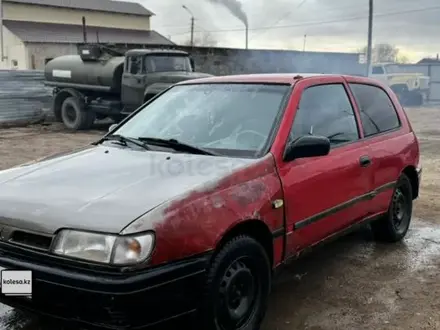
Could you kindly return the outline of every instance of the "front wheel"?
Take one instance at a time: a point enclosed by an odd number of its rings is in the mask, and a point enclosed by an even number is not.
[[[379,240],[390,242],[396,242],[401,240],[406,236],[411,222],[413,201],[412,188],[409,178],[404,174],[402,174],[396,184],[387,214],[372,224],[372,229],[375,237]]]
[[[256,240],[248,236],[238,236],[225,244],[215,258],[208,272],[205,295],[200,314],[203,321],[203,330],[258,330],[266,312],[268,298],[270,290],[271,270],[269,259],[265,250]]]

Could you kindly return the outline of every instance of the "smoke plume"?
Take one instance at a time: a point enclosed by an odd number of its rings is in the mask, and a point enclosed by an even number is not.
[[[230,11],[232,15],[233,15],[238,19],[245,24],[246,27],[248,27],[248,18],[242,7],[242,4],[237,0],[207,0],[215,4],[223,5],[225,7]]]

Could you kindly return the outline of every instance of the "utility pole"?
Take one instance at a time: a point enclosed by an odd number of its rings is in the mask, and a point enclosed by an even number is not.
[[[3,62],[5,58],[4,49],[4,43],[3,24],[3,2],[4,1],[0,0],[0,45],[1,51],[0,49],[1,54],[0,55],[1,57],[0,62]]]
[[[195,20],[193,16],[191,18],[191,47],[194,47],[194,22]]]
[[[190,38],[191,47],[194,47],[194,28],[195,20],[194,16],[192,12],[186,5],[182,5],[183,10],[184,9],[190,14],[191,18],[191,40]]]
[[[303,51],[304,53],[306,48],[307,34],[304,35],[303,46]]]
[[[365,75],[369,76],[372,62],[372,48],[373,28],[373,0],[369,0],[369,9],[368,30],[368,35],[367,56],[367,74]]]

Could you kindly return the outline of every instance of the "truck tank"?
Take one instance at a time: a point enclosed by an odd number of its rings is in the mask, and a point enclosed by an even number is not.
[[[46,64],[45,71],[45,84],[49,86],[64,88],[70,87],[80,90],[84,90],[104,92],[119,94],[121,91],[121,85],[125,56],[112,57],[105,59],[94,61],[84,61],[80,55],[65,55],[53,59]]]

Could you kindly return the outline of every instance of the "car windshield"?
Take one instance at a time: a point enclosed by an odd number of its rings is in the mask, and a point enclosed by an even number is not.
[[[113,133],[137,139],[141,137],[150,137],[162,139],[172,139],[201,148],[211,150],[221,155],[243,157],[257,157],[263,150],[269,138],[283,103],[284,98],[290,89],[290,85],[246,84],[194,84],[175,86],[147,105],[139,112]]]
[[[181,71],[191,71],[191,64],[189,58],[186,56],[172,55],[168,54],[164,55],[150,55],[146,56],[144,61],[145,67],[145,72],[160,72]]]

